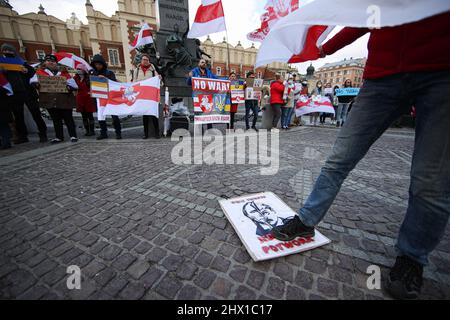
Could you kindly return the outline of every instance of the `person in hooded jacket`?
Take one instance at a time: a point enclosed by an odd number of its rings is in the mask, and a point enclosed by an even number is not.
[[[97,110],[96,103],[95,99],[91,98],[90,91],[90,81],[87,68],[81,64],[76,67],[77,73],[74,77],[74,79],[78,86],[78,89],[76,97],[77,112],[81,113],[85,130],[85,136],[95,136],[95,122],[93,114]]]
[[[40,133],[41,142],[47,141],[46,133],[47,129],[45,124],[40,115],[40,111],[38,105],[31,103],[33,100],[31,95],[34,88],[31,87],[30,80],[32,79],[36,72],[31,66],[24,62],[22,71],[5,71],[4,75],[12,86],[14,94],[7,100],[13,113],[14,117],[17,134],[17,138],[14,142],[15,144],[19,144],[28,142],[28,131],[25,123],[24,106],[26,103],[39,129]],[[1,53],[4,57],[11,58],[17,58],[18,56],[15,46],[6,43],[1,46]]]
[[[102,55],[96,54],[93,58],[91,65],[93,69],[90,72],[91,75],[108,78],[110,80],[117,82],[117,79],[114,72],[108,69],[108,66]],[[120,120],[118,116],[112,116],[114,129],[115,129],[116,137],[118,140],[122,139],[121,130],[122,130]],[[106,120],[99,120],[99,123],[101,132],[97,139],[97,140],[101,140],[109,138],[108,137]]]

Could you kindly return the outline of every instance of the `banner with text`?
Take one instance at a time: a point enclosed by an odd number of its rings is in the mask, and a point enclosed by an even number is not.
[[[194,108],[195,117],[194,118],[194,123],[197,124],[224,123],[230,123],[230,109],[231,105],[230,92],[230,81],[226,80],[222,80],[205,78],[192,78],[192,84]]]
[[[343,88],[339,89],[336,89],[336,96],[356,96],[359,94],[360,88]]]
[[[331,241],[316,230],[314,237],[306,238],[298,237],[290,241],[283,242],[276,239],[271,234],[272,228],[283,225],[290,219],[294,217],[296,213],[272,192],[266,192],[224,200],[220,200],[219,202],[227,218],[234,228],[253,260],[258,261],[276,258],[309,250],[328,244]]]

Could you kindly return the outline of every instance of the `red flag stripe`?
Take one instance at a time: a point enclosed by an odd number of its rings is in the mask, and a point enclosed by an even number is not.
[[[137,100],[148,100],[156,102],[160,102],[160,89],[155,87],[148,86],[144,86],[136,85],[138,86],[134,86],[136,92],[139,92],[139,95],[137,96]],[[110,105],[120,105],[125,103],[124,99],[123,98],[123,92],[117,91],[110,91],[108,95],[108,99],[107,104]]]
[[[215,3],[210,5],[205,6],[201,5],[198,10],[195,19],[195,23],[206,23],[208,22],[219,18],[224,17],[224,13],[221,1],[219,1]]]
[[[293,56],[287,63],[299,63],[307,61],[314,60],[318,59],[320,55],[319,49],[317,47],[317,40],[319,39],[323,32],[325,32],[328,26],[320,26],[316,25],[310,27],[308,31],[302,52],[298,54]]]

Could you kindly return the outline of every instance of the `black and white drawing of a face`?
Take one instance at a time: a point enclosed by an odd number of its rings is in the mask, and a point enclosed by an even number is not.
[[[257,227],[256,234],[259,235],[263,235],[271,231],[272,228],[283,224],[283,221],[278,216],[275,210],[270,206],[266,204],[257,204],[253,201],[245,204],[242,210],[244,215],[248,218],[254,222]]]

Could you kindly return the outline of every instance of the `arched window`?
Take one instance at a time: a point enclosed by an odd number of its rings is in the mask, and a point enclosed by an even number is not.
[[[81,42],[83,46],[88,46],[88,40],[87,35],[85,31],[81,31]]]
[[[118,41],[117,27],[115,25],[111,25],[111,33],[112,41]]]
[[[52,26],[50,27],[50,31],[51,39],[52,39],[54,43],[59,43],[59,41],[56,27]]]
[[[221,67],[217,67],[216,70],[216,74],[217,76],[221,76],[222,70],[222,68]]]
[[[101,23],[97,23],[96,27],[97,29],[97,39],[102,39],[106,38],[104,36],[104,32],[103,25]]]
[[[75,44],[74,39],[73,33],[72,30],[67,29],[66,31],[67,37],[67,41],[69,45],[73,45]]]
[[[43,41],[43,37],[42,32],[40,25],[36,24],[33,25],[33,26],[35,38],[36,41],[41,42]]]

